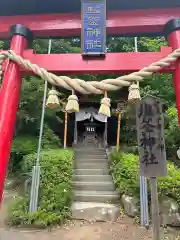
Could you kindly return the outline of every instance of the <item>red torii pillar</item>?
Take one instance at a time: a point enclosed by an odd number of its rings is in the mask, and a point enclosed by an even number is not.
[[[0,203],[1,203],[3,192],[4,185],[8,163],[8,159],[9,159],[12,142],[15,124],[16,122],[16,115],[18,108],[19,101],[22,81],[21,78],[20,67],[15,63],[10,61],[8,65],[4,74],[4,77],[0,91],[0,100],[1,98],[0,107]],[[19,24],[12,26],[10,30],[11,38],[12,38],[11,43],[10,49],[17,53],[19,55],[21,55],[28,44],[28,41],[32,39],[32,35],[31,31],[24,26]]]
[[[164,33],[168,40],[169,45],[173,48],[173,50],[180,48],[180,19],[172,19],[165,25],[164,29]],[[174,87],[176,95],[176,103],[178,112],[178,116],[179,124],[180,126],[180,58],[177,63],[176,68],[173,75],[174,83]]]

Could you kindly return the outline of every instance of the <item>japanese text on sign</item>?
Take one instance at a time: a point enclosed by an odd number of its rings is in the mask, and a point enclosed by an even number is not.
[[[103,54],[105,53],[106,37],[106,7],[106,0],[83,0],[82,4],[82,27],[82,52],[85,54],[96,55]]]
[[[158,177],[167,175],[166,160],[165,144],[164,137],[164,120],[162,110],[162,105],[158,99],[150,96],[148,96],[139,102],[137,107],[137,111],[136,115],[137,123],[138,141],[140,158],[140,165],[141,175],[148,177]]]

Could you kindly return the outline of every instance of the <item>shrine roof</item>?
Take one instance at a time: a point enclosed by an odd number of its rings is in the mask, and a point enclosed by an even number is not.
[[[0,3],[0,16],[22,15],[33,14],[38,14],[59,13],[63,13],[80,12],[81,8],[81,0],[28,0],[30,1],[24,0],[1,0]],[[131,10],[161,8],[171,8],[180,7],[180,0],[149,0],[151,1],[143,0],[107,0],[107,10]]]

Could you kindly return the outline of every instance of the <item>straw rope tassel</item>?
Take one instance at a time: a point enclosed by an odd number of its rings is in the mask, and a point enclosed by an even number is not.
[[[106,92],[105,90],[104,97],[101,101],[101,105],[99,111],[99,113],[107,116],[108,117],[112,116],[111,115],[110,106],[111,106],[110,102],[110,98],[107,97],[107,91]]]
[[[141,100],[139,85],[139,81],[135,82],[137,83],[133,82],[129,87],[128,102],[131,103],[133,103],[139,100]]]
[[[71,94],[68,98],[68,101],[65,109],[67,113],[79,112],[79,105],[78,98],[75,94],[74,90],[72,90],[72,96]]]
[[[59,94],[57,90],[56,91],[54,87],[51,87],[53,88],[49,91],[48,96],[48,98],[46,103],[46,107],[48,107],[52,109],[59,107],[59,105],[60,105],[58,96]]]

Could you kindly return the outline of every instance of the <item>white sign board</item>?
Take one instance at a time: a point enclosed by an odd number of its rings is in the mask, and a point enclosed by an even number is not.
[[[162,105],[159,99],[155,97],[151,96],[147,96],[137,103],[136,119],[137,127],[138,142],[140,159],[140,175],[148,177],[156,177],[167,176],[166,152],[165,150],[164,129],[164,119],[162,109]]]

